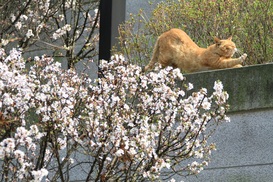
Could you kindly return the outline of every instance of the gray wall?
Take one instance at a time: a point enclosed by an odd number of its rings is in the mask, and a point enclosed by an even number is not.
[[[177,179],[189,182],[266,182],[273,181],[273,109],[269,110],[260,110],[240,112],[229,114],[231,121],[230,123],[223,123],[216,132],[212,139],[216,144],[217,150],[212,153],[211,162],[207,168],[198,175],[184,178],[176,177]]]
[[[208,88],[209,91],[211,91],[216,80],[221,80],[224,86],[224,89],[228,92],[230,97],[228,102],[230,105],[230,111],[246,111],[256,109],[273,108],[273,104],[272,100],[273,96],[273,77],[272,72],[273,68],[273,64],[248,66],[236,69],[228,69],[212,71],[207,72],[203,72],[196,74],[189,74],[185,75],[188,81],[193,83],[195,87],[195,91],[203,87]]]
[[[126,17],[128,20],[130,13],[135,14],[137,14],[141,8],[148,16],[150,14],[153,9],[159,2],[163,1],[165,0],[126,0]]]
[[[185,178],[177,177],[176,179],[192,182],[250,182],[264,182],[273,181],[273,94],[273,77],[272,73],[273,69],[273,64],[260,65],[248,66],[242,68],[211,71],[185,75],[187,81],[193,83],[195,90],[199,90],[202,86],[211,91],[214,81],[219,80],[223,81],[224,89],[230,94],[229,102],[231,110],[228,114],[231,119],[231,123],[223,123],[218,129],[211,139],[217,146],[217,150],[213,152],[212,159],[207,168],[198,175]]]

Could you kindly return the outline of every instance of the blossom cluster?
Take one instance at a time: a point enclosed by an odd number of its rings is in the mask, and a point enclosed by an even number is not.
[[[27,70],[19,50],[13,49],[8,56],[2,49],[0,52],[1,57],[0,68],[0,109],[5,120],[19,123],[18,127],[7,135],[0,134],[1,138],[0,145],[0,176],[11,181],[25,179],[29,181],[40,181],[44,179],[51,181],[79,180],[92,181],[131,181],[163,179],[174,173],[182,175],[195,174],[199,173],[209,162],[211,153],[215,148],[215,144],[207,141],[219,123],[229,120],[226,115],[228,94],[224,92],[222,83],[216,80],[213,94],[209,96],[205,87],[197,92],[193,92],[193,84],[185,83],[185,79],[179,69],[168,68],[158,69],[153,72],[143,73],[141,67],[130,64],[121,56],[116,55],[111,58],[111,62],[102,61],[101,66],[102,77],[92,81],[87,76],[78,74],[72,70],[62,70],[60,64],[49,57],[43,56],[34,58],[34,64]],[[74,179],[68,175],[79,172],[83,173]]]
[[[57,29],[55,33],[53,33],[53,39],[55,39],[55,40],[59,38],[65,34],[66,33],[70,31],[71,29],[71,28],[70,24],[66,24],[66,25],[58,29]]]

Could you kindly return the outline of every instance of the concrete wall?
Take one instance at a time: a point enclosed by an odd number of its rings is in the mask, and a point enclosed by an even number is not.
[[[182,180],[186,182],[268,182],[273,181],[273,127],[273,109],[268,110],[259,110],[242,112],[238,112],[230,114],[231,122],[222,124],[218,129],[212,138],[212,139],[216,144],[217,150],[212,153],[211,162],[207,168],[198,175],[185,178],[177,177],[176,179]]]
[[[213,151],[212,160],[208,167],[198,175],[185,178],[178,177],[175,179],[192,182],[250,182],[264,182],[273,181],[273,99],[272,95],[273,91],[273,64],[268,64],[264,65],[258,65],[245,67],[236,69],[229,69],[205,72],[185,75],[188,82],[192,82],[197,90],[204,87],[212,91],[214,81],[219,80],[223,82],[224,87],[228,92],[230,96],[229,102],[231,109],[228,114],[231,118],[231,122],[222,124],[211,139],[217,146],[217,151]]]
[[[273,106],[272,97],[273,99],[273,77],[272,73],[273,69],[273,64],[267,64],[265,65],[260,65],[248,66],[240,68],[234,69],[228,69],[212,71],[207,72],[203,72],[196,74],[189,74],[185,75],[188,81],[193,83],[196,90],[197,90],[203,87],[212,90],[215,80],[221,80],[224,86],[224,89],[230,94],[229,103],[231,106],[231,111],[240,111],[256,109],[272,108]]]

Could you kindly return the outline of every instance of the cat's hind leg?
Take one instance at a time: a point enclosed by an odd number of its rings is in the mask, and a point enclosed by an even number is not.
[[[152,58],[147,66],[145,66],[144,71],[149,71],[153,69],[155,65],[155,63],[158,61],[154,58]]]

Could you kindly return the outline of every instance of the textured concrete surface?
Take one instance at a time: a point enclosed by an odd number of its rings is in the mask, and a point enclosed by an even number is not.
[[[273,107],[273,73],[272,75],[273,67],[273,63],[270,64],[258,65],[242,67],[242,68],[211,71],[185,75],[187,81],[193,83],[195,90],[197,90],[203,87],[209,89],[207,90],[212,90],[215,81],[218,80],[222,81],[224,88],[229,94],[229,103],[231,106],[230,111],[240,111],[247,110]]]
[[[273,131],[273,110],[256,110],[258,111],[244,112],[239,112],[230,114],[231,122],[222,124],[216,132],[212,139],[217,144],[217,150],[213,152],[211,162],[207,168],[198,175],[185,178],[177,178],[175,179],[191,182],[266,182],[273,181]]]

